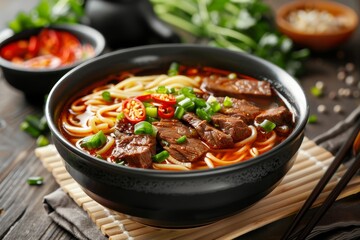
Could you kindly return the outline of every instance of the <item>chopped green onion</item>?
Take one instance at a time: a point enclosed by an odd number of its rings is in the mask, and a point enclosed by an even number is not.
[[[31,125],[26,121],[25,121],[20,124],[20,129],[35,138],[39,137],[41,134],[41,132],[36,128]]]
[[[142,102],[145,107],[153,107],[154,106],[153,103],[146,102]]]
[[[194,98],[192,99],[196,106],[197,107],[206,107],[206,101],[204,99],[200,98]]]
[[[322,89],[315,86],[314,85],[311,89],[311,94],[316,97],[320,97],[324,94],[323,93]]]
[[[156,93],[165,94],[169,93],[168,92],[168,89],[164,86],[160,86],[156,89]]]
[[[31,176],[33,177],[29,177],[27,180],[27,183],[30,185],[39,185],[43,184],[43,177],[37,176]]]
[[[237,75],[234,73],[230,73],[228,76],[228,78],[232,80],[237,78]]]
[[[134,125],[134,133],[137,134],[146,134],[154,136],[156,136],[157,132],[156,126],[155,128],[150,122],[144,121],[142,121]]]
[[[276,124],[266,119],[261,123],[258,125],[266,131],[264,132],[269,132],[273,130],[276,126]]]
[[[184,135],[180,137],[176,140],[176,143],[180,144],[185,142],[187,139],[186,135]]]
[[[185,99],[187,97],[183,94],[179,94],[181,95],[177,95],[175,98],[177,103]]]
[[[185,98],[185,99],[179,102],[178,105],[179,105],[185,109],[187,110],[192,109],[195,107],[195,103],[189,98]]]
[[[218,112],[221,108],[221,104],[217,101],[213,101],[215,102],[210,103],[212,113],[213,112],[214,113]]]
[[[214,96],[210,96],[207,100],[207,103],[217,102],[217,100]]]
[[[125,117],[125,114],[122,112],[121,112],[116,116],[118,117],[116,117],[118,121],[122,121]]]
[[[110,102],[112,101],[112,99],[111,95],[109,91],[105,91],[103,92],[102,93],[102,97],[105,101]]]
[[[185,113],[186,112],[184,108],[180,106],[177,106],[174,113],[174,117],[177,119],[181,119]]]
[[[47,125],[45,116],[44,116],[40,118],[38,116],[32,115],[28,115],[25,117],[25,121],[27,122],[33,127],[40,131],[40,132],[48,130],[47,129]]]
[[[232,107],[233,105],[233,103],[230,97],[226,96],[224,99],[223,103],[224,107]]]
[[[168,73],[169,76],[175,76],[179,74],[179,64],[175,62],[171,63],[171,64],[169,68]]]
[[[149,117],[151,116],[146,116],[146,121],[150,123],[156,122],[159,121],[157,118]]]
[[[37,145],[37,146],[41,147],[43,146],[47,146],[49,144],[49,140],[44,135],[40,135],[37,139],[36,141]]]
[[[308,123],[312,124],[317,122],[318,121],[318,117],[316,115],[312,114],[313,115],[310,115],[308,119]]]
[[[146,114],[147,116],[153,118],[157,118],[157,114],[158,110],[157,107],[153,106],[149,107],[151,106],[145,108]]]
[[[211,121],[211,119],[210,114],[205,111],[205,109],[201,108],[197,108],[196,110],[196,114],[200,119],[205,120],[209,122]]]
[[[90,150],[94,149],[99,148],[105,144],[107,139],[105,135],[101,129],[99,132],[91,136],[89,136],[83,139],[80,145],[82,147],[88,150]]]
[[[168,89],[168,93],[172,94],[176,93],[176,91],[174,87],[172,87]]]
[[[195,92],[194,94],[194,89],[191,87],[184,87],[180,89],[180,92],[184,95],[189,98],[193,98],[196,97]]]
[[[168,151],[164,150],[163,151],[157,154],[152,157],[153,162],[159,163],[162,162],[169,157],[169,155]]]

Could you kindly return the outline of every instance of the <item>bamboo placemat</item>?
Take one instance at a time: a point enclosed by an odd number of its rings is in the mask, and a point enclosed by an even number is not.
[[[250,208],[238,214],[219,221],[210,225],[198,228],[175,230],[154,228],[136,222],[132,220],[126,215],[106,208],[91,199],[72,178],[66,170],[63,164],[62,159],[53,144],[36,149],[35,153],[42,162],[45,167],[50,171],[63,190],[81,207],[87,212],[92,221],[96,224],[103,234],[113,240],[132,239],[140,240],[145,239],[207,239],[232,239],[239,236],[297,212],[322,176],[333,159],[332,154],[317,145],[309,139],[305,138],[302,144],[297,158],[294,165],[284,178],[282,182],[268,195]],[[345,166],[341,166],[334,177],[331,180],[315,204],[321,204],[332,189],[346,169]],[[347,187],[340,195],[338,199],[360,192],[360,177],[356,176],[350,182]]]

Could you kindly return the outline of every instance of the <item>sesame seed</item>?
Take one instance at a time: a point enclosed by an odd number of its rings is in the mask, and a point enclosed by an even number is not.
[[[354,76],[350,75],[345,78],[345,83],[348,85],[354,85],[355,84],[355,80]]]
[[[337,106],[336,104],[333,108],[333,111],[336,113],[341,113],[343,111],[342,106],[337,104]]]
[[[337,76],[338,80],[343,81],[344,81],[345,77],[346,77],[346,73],[343,71],[339,71],[337,74]]]
[[[325,105],[321,104],[319,106],[318,104],[317,111],[320,113],[325,113],[327,110]]]

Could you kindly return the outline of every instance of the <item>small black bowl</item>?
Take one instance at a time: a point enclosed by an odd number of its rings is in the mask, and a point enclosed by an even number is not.
[[[261,199],[273,190],[292,166],[304,136],[304,130],[308,115],[308,105],[303,91],[297,81],[280,68],[259,58],[246,54],[223,49],[196,45],[169,44],[134,48],[110,53],[85,63],[66,74],[54,87],[50,93],[46,106],[46,115],[53,137],[54,144],[64,160],[65,166],[69,173],[82,187],[89,196],[104,206],[132,216],[134,220],[153,226],[173,228],[193,227],[208,224],[243,210]],[[202,65],[239,72],[260,79],[270,81],[291,106],[296,119],[295,129],[287,139],[267,153],[242,163],[207,170],[184,172],[174,172],[146,169],[131,168],[113,164],[90,156],[75,147],[60,133],[58,119],[65,105],[73,96],[86,87],[111,74],[132,69],[163,69],[169,66],[174,61],[190,65]]]
[[[73,64],[53,69],[41,69],[27,68],[13,63],[1,57],[0,58],[0,65],[2,69],[4,77],[11,86],[22,91],[25,95],[28,101],[35,103],[44,103],[44,95],[48,94],[56,82],[66,73],[71,69],[83,62],[84,61],[79,61]],[[61,25],[53,25],[46,28],[65,31],[73,34],[79,39],[82,44],[90,44],[94,47],[95,53],[94,57],[98,56],[104,52],[105,46],[105,40],[101,33],[94,29],[85,25],[77,24],[65,24]],[[12,34],[0,42],[0,48],[11,42],[22,39],[29,39],[29,37],[38,34],[43,28],[35,28],[33,29],[25,30],[19,33]]]

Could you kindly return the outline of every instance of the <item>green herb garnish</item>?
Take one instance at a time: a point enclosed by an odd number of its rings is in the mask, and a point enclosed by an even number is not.
[[[313,114],[308,117],[308,122],[309,124],[313,124],[317,122],[318,120],[318,119],[317,115]]]
[[[163,150],[163,151],[157,154],[152,157],[153,162],[159,163],[162,162],[169,157],[169,152],[165,150]]]
[[[39,185],[43,184],[43,177],[37,176],[32,176],[34,177],[30,177],[27,179],[27,183],[30,185]]]
[[[108,91],[103,91],[102,93],[102,97],[105,101],[110,102],[112,101],[111,93]]]
[[[84,2],[83,0],[40,0],[40,2],[31,10],[27,13],[23,12],[19,12],[15,18],[8,23],[8,27],[12,29],[15,33],[20,32],[26,29],[41,27],[47,26],[52,24],[73,23],[79,22],[81,18],[84,14],[84,10],[83,6]]]
[[[261,123],[259,125],[264,131],[268,133],[269,132],[273,130],[274,128],[275,130],[276,124],[271,121],[270,121],[266,119]]]
[[[200,39],[207,39],[210,45],[229,49],[242,52],[248,52],[268,60],[281,67],[291,74],[295,74],[300,72],[302,67],[302,61],[308,57],[310,52],[308,49],[296,50],[291,40],[283,34],[279,33],[272,21],[274,17],[270,7],[261,0],[241,0],[237,1],[233,0],[192,0],[180,1],[158,0],[151,0],[155,11],[160,18],[166,22]]]
[[[96,149],[101,147],[105,144],[107,139],[105,135],[101,129],[100,131],[93,135],[89,136],[85,138],[81,141],[80,146],[88,150],[91,150]]]
[[[176,138],[176,143],[180,144],[185,143],[187,139],[186,135],[184,135],[182,136],[177,139]]]

